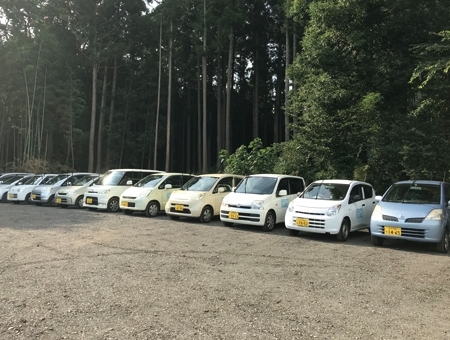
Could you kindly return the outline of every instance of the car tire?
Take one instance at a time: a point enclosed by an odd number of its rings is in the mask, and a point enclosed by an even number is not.
[[[199,218],[200,222],[204,223],[208,223],[212,220],[213,214],[213,210],[211,206],[205,206],[202,210],[202,211]]]
[[[376,246],[382,246],[384,242],[384,239],[380,237],[372,235],[371,236],[371,240],[373,245]]]
[[[289,235],[293,236],[297,236],[299,233],[299,231],[297,230],[292,229],[288,229]]]
[[[341,224],[341,226],[337,235],[336,236],[337,240],[341,242],[343,242],[347,241],[350,231],[350,223],[348,219],[344,219]]]
[[[132,215],[134,211],[132,210],[126,209],[122,209],[123,213],[126,215]]]
[[[448,228],[445,228],[444,233],[440,241],[436,244],[436,248],[437,252],[442,253],[448,253],[449,247],[449,233]]]
[[[276,217],[275,219],[275,214],[273,211],[269,211],[266,216],[264,224],[262,228],[263,231],[270,232],[274,229],[275,225]]]
[[[84,200],[83,202],[84,196],[81,196],[77,197],[77,198],[75,202],[75,207],[79,209],[82,209],[83,208]]]
[[[2,197],[2,200],[0,200],[4,203],[8,202],[7,196],[7,192],[5,192]]]
[[[31,195],[30,193],[26,195],[25,200],[25,204],[27,204],[27,205],[32,203],[31,199]]]
[[[233,226],[234,223],[230,222],[223,222],[223,225],[227,227],[229,227]]]
[[[180,217],[178,216],[173,215],[169,215],[169,218],[172,220],[179,220]]]
[[[156,217],[160,210],[160,206],[158,202],[156,201],[152,201],[148,203],[145,210],[145,213],[147,217]]]
[[[107,211],[110,212],[116,212],[120,210],[119,207],[119,198],[117,197],[113,197],[109,199],[107,203]]]
[[[57,207],[58,205],[57,203],[56,205],[55,195],[54,195],[50,196],[50,197],[48,202],[51,207]]]

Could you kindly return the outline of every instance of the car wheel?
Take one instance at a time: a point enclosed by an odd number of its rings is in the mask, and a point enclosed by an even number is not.
[[[378,246],[382,246],[384,242],[384,239],[377,236],[371,235],[371,240],[373,245]]]
[[[134,211],[132,210],[126,209],[122,209],[123,213],[126,215],[132,215]]]
[[[297,230],[292,229],[288,229],[289,235],[293,236],[297,236],[299,233],[299,231]]]
[[[158,202],[156,201],[152,201],[150,202],[149,202],[145,210],[145,213],[147,217],[156,217],[160,210],[160,206]]]
[[[200,215],[200,222],[205,223],[209,223],[212,219],[213,215],[213,211],[212,207],[208,206],[205,206],[202,210],[201,214]]]
[[[31,194],[27,194],[25,198],[25,204],[30,204],[32,203],[31,198]]]
[[[275,215],[273,211],[269,211],[266,216],[265,218],[265,222],[262,228],[263,231],[269,232],[273,230],[275,226]]]
[[[233,226],[234,223],[230,222],[223,222],[223,225],[229,227]]]
[[[449,247],[449,235],[448,228],[445,228],[444,233],[440,242],[438,244],[437,242],[436,248],[439,253],[448,253]]]
[[[2,197],[2,202],[5,203],[8,201],[7,198],[7,193],[4,193]]]
[[[49,205],[52,207],[56,207],[59,205],[57,204],[56,203],[55,197],[53,194],[51,197],[50,195],[49,201]]]
[[[115,212],[119,211],[119,198],[115,197],[111,197],[113,198],[110,198],[107,204],[107,211],[110,212]]]
[[[172,220],[179,220],[180,217],[178,216],[173,215],[169,215],[169,218]]]
[[[340,229],[337,235],[336,236],[338,241],[345,242],[348,238],[350,231],[350,224],[348,219],[344,219],[342,222]]]
[[[84,200],[83,202],[84,196],[80,196],[78,197],[77,198],[75,202],[75,207],[79,209],[82,209],[83,207]]]

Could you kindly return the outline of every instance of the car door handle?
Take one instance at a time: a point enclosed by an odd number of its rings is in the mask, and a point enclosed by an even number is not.
[[[366,204],[362,204],[362,207],[366,206],[364,205]]]

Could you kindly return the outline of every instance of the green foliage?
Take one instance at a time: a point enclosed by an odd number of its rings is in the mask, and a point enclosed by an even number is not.
[[[221,150],[219,157],[224,169],[224,173],[238,174],[245,175],[264,173],[273,173],[275,170],[275,166],[278,160],[279,148],[278,143],[270,147],[264,148],[260,138],[257,138],[250,142],[248,147],[244,145],[240,146],[235,152],[234,154],[230,154],[225,150]]]

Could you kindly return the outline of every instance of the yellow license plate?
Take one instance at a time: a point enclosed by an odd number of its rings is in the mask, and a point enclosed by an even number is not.
[[[391,227],[386,227],[385,225],[384,230],[384,234],[386,235],[401,236],[401,228]]]
[[[31,197],[32,199],[36,199],[36,195],[34,194],[32,194]]]
[[[178,211],[183,211],[184,210],[184,206],[179,204],[176,204],[175,206],[175,210]]]
[[[124,201],[122,201],[121,204],[121,206],[128,207],[128,202]]]
[[[309,221],[308,219],[296,218],[296,226],[304,227],[308,227],[309,225]]]
[[[56,198],[55,202],[56,200],[56,203],[61,203],[61,198]]]
[[[228,215],[229,218],[232,219],[239,219],[239,213],[237,212],[229,212]]]
[[[86,201],[87,204],[92,204],[92,198],[87,198]]]
[[[14,196],[14,195],[10,193],[8,196],[10,197],[8,198],[13,198]]]

